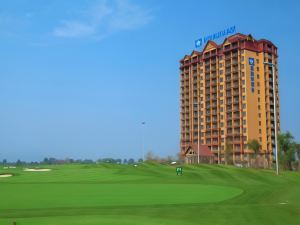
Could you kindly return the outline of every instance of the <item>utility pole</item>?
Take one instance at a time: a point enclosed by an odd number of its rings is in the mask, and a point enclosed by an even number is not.
[[[145,133],[144,135],[145,131],[145,124],[147,123],[143,122],[142,123],[142,155],[143,163],[145,161],[144,146],[144,137]]]

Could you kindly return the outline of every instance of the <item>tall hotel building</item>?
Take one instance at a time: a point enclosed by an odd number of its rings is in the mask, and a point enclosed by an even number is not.
[[[249,159],[249,155],[254,152],[247,148],[247,142],[254,139],[258,140],[261,146],[260,153],[271,159],[275,143],[275,111],[277,115],[277,132],[280,126],[279,111],[277,47],[270,41],[264,39],[256,40],[250,35],[245,35],[238,33],[225,39],[223,43],[219,45],[212,41],[208,41],[202,52],[194,51],[180,60],[180,140],[181,156],[185,157],[188,153],[196,154],[199,145],[208,147],[214,155],[214,161],[224,161],[224,151],[229,144],[231,146],[234,162],[240,162]],[[273,67],[275,76],[275,97],[273,93]],[[274,106],[276,100],[276,111]]]

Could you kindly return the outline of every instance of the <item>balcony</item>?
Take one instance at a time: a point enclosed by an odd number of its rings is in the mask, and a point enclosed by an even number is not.
[[[232,60],[232,65],[237,65],[238,63],[238,61],[236,60]]]
[[[226,85],[226,90],[231,90],[232,86],[230,85]]]
[[[211,77],[212,79],[216,79],[216,77],[217,77],[215,72],[212,72]]]
[[[234,112],[239,111],[240,111],[239,107],[234,107],[233,110]]]
[[[234,98],[233,102],[235,103],[239,103],[239,99]]]
[[[234,127],[240,127],[240,123],[234,123]]]
[[[233,76],[233,81],[238,81],[238,76],[236,75]]]
[[[238,68],[233,68],[232,71],[234,73],[238,73],[239,69],[238,71]]]
[[[231,57],[230,53],[225,55],[225,60],[230,59],[231,59]]]
[[[211,93],[216,93],[217,91],[217,89],[216,88],[212,88],[211,91]]]

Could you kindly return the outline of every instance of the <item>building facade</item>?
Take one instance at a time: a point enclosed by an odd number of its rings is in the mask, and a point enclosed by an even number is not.
[[[260,154],[271,160],[275,145],[275,110],[277,115],[277,132],[280,128],[278,81],[278,62],[277,47],[270,41],[264,39],[256,40],[250,35],[245,35],[238,33],[225,39],[223,43],[219,45],[212,41],[208,41],[202,52],[194,51],[180,60],[180,147],[182,157],[187,149],[194,144],[207,145],[215,156],[215,162],[223,162],[225,158],[225,152],[231,149],[233,161],[237,163],[249,160],[253,151],[247,148],[247,141],[255,139],[261,144]],[[273,71],[275,75],[275,85],[273,81]],[[272,87],[275,86],[275,95]],[[276,111],[274,106],[276,100]]]

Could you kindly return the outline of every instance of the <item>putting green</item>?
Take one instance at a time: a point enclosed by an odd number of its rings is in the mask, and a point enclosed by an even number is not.
[[[45,208],[84,207],[109,206],[159,205],[170,204],[208,203],[215,202],[219,202],[236,196],[242,193],[242,189],[224,186],[220,186],[196,184],[17,184],[1,184],[0,189],[0,196],[1,202],[5,202],[5,204],[0,204],[0,209],[30,209],[34,208],[39,209]],[[8,196],[4,193],[15,193]]]

